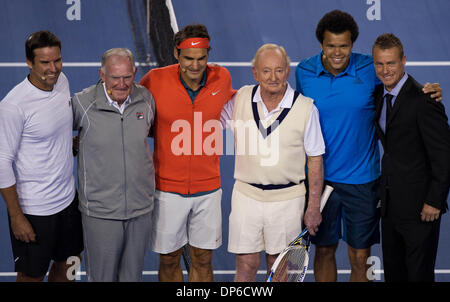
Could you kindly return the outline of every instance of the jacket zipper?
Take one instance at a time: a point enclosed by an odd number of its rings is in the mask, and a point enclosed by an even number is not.
[[[124,218],[128,217],[127,216],[127,183],[126,164],[125,148],[124,135],[124,131],[123,118],[123,114],[120,114],[121,123],[121,127],[122,147],[123,160],[124,174],[124,193],[125,201],[124,214]]]
[[[193,138],[193,135],[195,135],[195,129],[192,127],[195,127],[195,123],[194,119],[195,115],[195,105],[193,101],[192,104],[192,113],[191,118],[192,116],[191,123],[191,140],[193,140],[191,143],[191,155],[189,156],[188,175],[188,195],[192,194],[191,193],[190,191],[191,187],[191,177],[192,167],[191,169],[192,163],[192,157],[194,156],[193,152],[195,149],[195,145],[194,147],[195,142],[195,138]]]

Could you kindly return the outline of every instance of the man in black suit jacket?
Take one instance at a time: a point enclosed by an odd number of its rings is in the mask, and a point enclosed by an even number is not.
[[[444,106],[440,103],[433,100],[422,92],[422,86],[403,70],[406,62],[401,41],[392,34],[383,34],[376,39],[372,50],[375,70],[382,83],[375,91],[376,114],[375,118],[376,130],[384,149],[382,164],[381,189],[382,244],[385,281],[434,281],[434,269],[439,237],[440,217],[448,208],[446,201],[450,184],[450,131]]]

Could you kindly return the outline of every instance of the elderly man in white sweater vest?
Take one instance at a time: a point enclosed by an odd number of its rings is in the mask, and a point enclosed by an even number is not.
[[[290,69],[290,61],[283,47],[273,44],[266,44],[258,49],[252,62],[254,78],[260,85],[243,86],[225,106],[222,113],[222,122],[226,119],[234,134],[235,144],[235,183],[232,195],[232,209],[229,219],[229,240],[228,251],[236,254],[236,272],[235,281],[255,281],[260,261],[260,252],[265,251],[268,273],[279,253],[301,232],[302,218],[313,236],[322,220],[319,208],[323,182],[323,169],[322,154],[326,151],[320,127],[318,111],[314,105],[313,100],[302,95],[292,89],[287,81]],[[304,182],[306,177],[305,166],[306,164],[309,187],[309,197],[308,206],[304,214],[306,188]]]

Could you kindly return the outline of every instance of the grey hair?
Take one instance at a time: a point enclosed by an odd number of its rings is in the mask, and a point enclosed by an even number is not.
[[[129,49],[125,48],[113,48],[108,50],[102,55],[101,64],[101,70],[104,74],[105,73],[105,69],[106,63],[109,57],[114,56],[120,56],[127,57],[130,61],[133,67],[133,70],[136,70],[135,63],[134,55],[133,54]]]
[[[271,43],[267,43],[267,44],[262,45],[257,51],[251,63],[252,63],[252,67],[254,67],[256,66],[260,55],[263,51],[268,50],[279,50],[282,54],[286,61],[286,67],[289,68],[290,68],[290,58],[284,48],[285,47],[275,44]]]

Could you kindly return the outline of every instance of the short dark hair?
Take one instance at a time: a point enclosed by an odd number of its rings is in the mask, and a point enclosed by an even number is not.
[[[185,26],[174,35],[174,43],[175,47],[177,46],[183,41],[189,38],[206,38],[209,40],[211,40],[207,29],[205,25],[201,24],[192,24]],[[210,47],[206,50],[210,51],[211,47]],[[180,52],[179,48],[178,50],[178,54]]]
[[[340,34],[345,32],[348,30],[351,34],[351,40],[353,44],[355,42],[359,34],[359,29],[357,24],[353,17],[349,14],[345,12],[338,10],[334,10],[325,14],[320,20],[316,28],[316,37],[321,44],[323,43],[325,30],[335,34]]]
[[[390,49],[396,47],[399,49],[400,58],[403,58],[404,54],[403,46],[401,41],[398,37],[391,33],[386,33],[377,37],[377,38],[374,43],[372,49],[372,53],[375,47],[377,47],[383,50]]]
[[[44,31],[39,31],[32,34],[26,39],[25,45],[26,57],[28,61],[34,62],[34,56],[35,58],[34,50],[38,48],[51,47],[57,46],[61,51],[61,41],[51,32],[47,30],[42,30]]]

